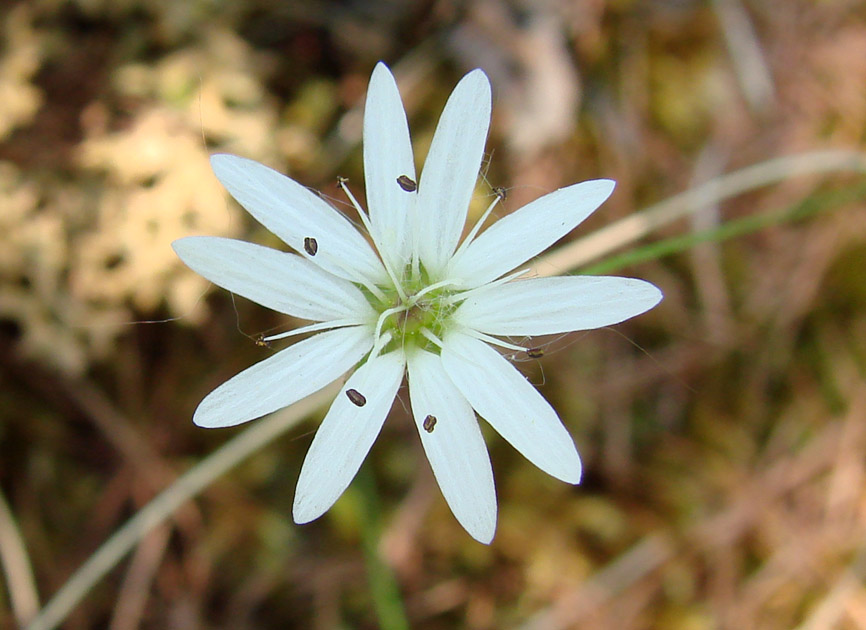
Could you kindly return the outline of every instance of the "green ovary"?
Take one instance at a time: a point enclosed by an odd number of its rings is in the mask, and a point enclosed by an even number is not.
[[[439,348],[427,337],[432,336],[440,340],[442,339],[448,319],[456,306],[452,304],[446,304],[444,299],[445,295],[432,292],[423,296],[410,307],[398,300],[395,306],[402,309],[390,314],[384,321],[381,331],[382,336],[390,333],[392,339],[385,347],[385,352],[400,348],[407,349],[413,347],[439,353]],[[406,302],[412,303],[411,295]]]

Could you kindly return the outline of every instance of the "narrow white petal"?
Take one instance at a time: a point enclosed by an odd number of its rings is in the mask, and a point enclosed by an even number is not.
[[[179,239],[171,245],[183,262],[193,270],[219,286],[278,312],[313,321],[350,320],[360,323],[375,318],[375,313],[361,291],[354,285],[323,270],[300,256],[237,240],[205,236]]]
[[[373,337],[368,326],[358,326],[338,329],[321,333],[293,345],[243,371],[218,387],[205,397],[196,409],[193,419],[194,423],[205,428],[217,428],[233,426],[262,416],[287,406],[317,391],[335,380],[352,367],[373,347]]]
[[[447,374],[477,412],[501,435],[536,466],[554,477],[573,484],[579,483],[581,475],[581,462],[572,439],[552,407],[519,372],[496,351],[483,342],[460,333],[452,333],[446,337],[441,359]]]
[[[660,302],[662,295],[658,288],[645,281],[629,278],[593,276],[574,276],[519,280],[486,289],[482,287],[463,302],[453,314],[455,321],[473,329],[493,335],[542,335],[594,329],[615,324],[647,311]]]
[[[383,258],[390,264],[392,269],[402,270],[408,260],[411,242],[408,233],[409,218],[414,210],[416,192],[404,190],[398,182],[398,178],[404,176],[417,183],[407,120],[395,80],[389,69],[381,61],[374,69],[368,89],[364,117],[363,148],[367,201],[372,230],[372,236]]]
[[[369,244],[349,221],[317,195],[293,180],[257,162],[228,154],[211,155],[211,165],[217,177],[235,199],[261,223],[299,253],[327,271],[348,280],[382,282],[387,276],[382,264]],[[306,253],[304,246],[305,238],[314,238],[317,244],[317,252],[313,257]]]
[[[490,120],[491,94],[489,81],[481,70],[474,70],[465,76],[454,89],[441,116],[424,166],[419,185],[414,227],[421,260],[429,271],[435,275],[442,271],[457,245],[466,219],[468,208],[479,172]]]
[[[497,508],[493,474],[488,452],[472,408],[445,372],[440,357],[420,349],[409,357],[409,379],[411,406],[424,449],[444,497],[456,518],[472,537],[485,544],[491,543],[495,532]],[[428,416],[435,418],[435,422],[428,420]]]
[[[594,180],[573,185],[550,193],[532,202],[515,212],[502,218],[487,229],[449,264],[448,277],[462,279],[468,287],[478,286],[495,279],[542,252],[573,229],[602,204],[612,193],[615,183],[610,180]]]
[[[306,523],[319,517],[330,508],[350,484],[379,433],[396,395],[404,374],[404,360],[401,350],[371,360],[358,368],[335,399],[314,438],[301,469],[294,501],[293,516],[296,523]],[[363,395],[367,402],[362,406],[358,406],[350,400],[346,393],[351,388]]]

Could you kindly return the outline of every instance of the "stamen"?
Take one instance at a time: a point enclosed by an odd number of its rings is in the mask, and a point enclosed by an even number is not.
[[[374,338],[378,339],[385,321],[389,317],[394,314],[408,310],[411,308],[407,305],[401,305],[386,310],[382,312],[377,321],[377,322],[374,334]]]
[[[400,175],[396,180],[398,184],[404,191],[409,192],[415,192],[417,189],[417,183],[406,175]]]
[[[379,355],[386,345],[393,339],[393,335],[390,331],[386,331],[383,335],[376,340],[370,354],[370,359],[373,359],[379,356]]]
[[[359,278],[356,272],[348,268],[338,257],[331,255],[330,256],[326,250],[325,255],[329,263],[334,265],[346,274],[346,278],[351,279],[352,282],[357,282],[361,284],[373,295],[383,303],[387,303],[388,300],[380,288],[363,278]],[[347,178],[340,176],[337,179],[339,185],[349,197],[361,217],[369,233],[369,223],[366,215],[361,208],[346,186]],[[318,252],[318,243],[313,237],[305,237],[303,244],[304,249],[308,255],[313,256]],[[387,264],[384,265],[393,281],[393,276]],[[398,293],[400,289],[398,285]]]
[[[544,349],[540,347],[534,347],[532,348],[527,348],[525,352],[527,356],[534,359],[538,359],[544,357]]]
[[[353,206],[356,210],[362,222],[369,233],[372,234],[371,226],[366,212],[365,212],[347,186],[348,179],[344,177],[337,177],[338,185],[347,196]]]
[[[411,268],[411,277],[414,279],[420,277],[420,258],[418,254],[419,247],[418,238],[418,230],[414,229],[412,236],[413,240]]]
[[[422,424],[423,429],[428,433],[432,433],[434,429],[437,422],[437,418],[431,414],[428,414],[425,418]]]
[[[445,280],[430,285],[426,287],[408,299],[408,306],[414,306],[418,301],[421,297],[430,292],[444,286],[454,285],[456,282],[449,280]]]
[[[352,279],[350,281],[360,283],[383,304],[389,301],[382,290],[377,286],[366,279],[359,277],[357,273],[351,270],[338,258],[334,256],[327,256],[328,261],[347,274],[347,277]]]
[[[383,304],[388,302],[388,299],[382,290],[377,286],[363,279],[357,280],[372,294]]]
[[[506,283],[527,273],[530,269],[523,269],[493,281],[463,292],[454,294],[446,297],[442,299],[442,304],[447,305],[462,301],[470,297],[479,291],[483,291]],[[452,285],[457,283],[452,281]]]
[[[368,233],[372,236],[373,233],[369,218],[347,186],[347,178],[339,177],[338,184],[343,191],[347,196],[359,215]],[[388,259],[379,252],[381,260],[401,300],[405,301],[407,297],[401,285],[387,260]],[[384,302],[384,294],[380,299]]]
[[[363,407],[367,402],[365,396],[356,390],[354,389],[347,389],[345,393],[351,402],[355,405],[359,407]]]
[[[492,188],[492,192],[501,200],[505,200],[507,198],[508,190],[504,187],[497,186]]]
[[[497,196],[494,200],[488,207],[457,250],[451,258],[455,259],[463,253],[463,252],[473,240],[495,206],[503,197]]]
[[[422,327],[420,330],[421,334],[429,341],[441,349],[442,349],[444,345],[442,341],[432,332],[426,327]]]
[[[257,346],[269,348],[271,344],[268,340],[266,340],[263,334],[261,332],[255,336],[254,341]]]
[[[475,330],[467,328],[464,332],[469,335],[489,344],[494,345],[519,352],[525,352],[526,348],[501,340],[497,338]]]
[[[361,325],[364,323],[356,320],[332,320],[332,321],[316,323],[266,337],[261,337],[261,343],[256,339],[256,345],[268,345],[273,341],[310,332],[316,332],[336,328]]]

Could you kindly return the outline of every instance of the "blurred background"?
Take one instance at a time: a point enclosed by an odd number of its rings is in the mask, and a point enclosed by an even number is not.
[[[295,323],[212,286],[179,263],[169,244],[187,234],[229,235],[276,246],[276,241],[230,200],[209,169],[209,152],[228,151],[266,163],[330,197],[349,214],[334,181],[344,175],[362,197],[361,116],[367,80],[377,60],[389,62],[399,80],[420,164],[447,95],[465,71],[482,66],[494,85],[494,121],[472,215],[481,212],[497,185],[509,189],[500,216],[559,186],[597,177],[617,179],[617,192],[570,240],[731,171],[783,155],[828,148],[862,150],[866,139],[866,6],[858,0],[315,1],[285,0],[7,0],[0,4],[0,554],[4,564],[0,627],[12,628],[35,607],[27,576],[29,563],[43,604],[108,537],[174,479],[243,429],[205,431],[191,424],[192,410],[211,388],[277,349],[256,345],[255,335]],[[866,310],[866,221],[863,176],[849,173],[790,177],[698,211],[651,236],[649,241],[687,235],[760,213],[796,211],[733,240],[714,239],[614,271],[651,280],[667,297],[656,310],[618,327],[547,340],[546,356],[518,365],[559,411],[585,459],[585,481],[576,488],[548,478],[494,434],[488,434],[500,505],[497,536],[489,547],[474,542],[453,519],[436,486],[404,405],[397,403],[365,467],[380,491],[381,557],[393,569],[413,629],[866,628]],[[220,479],[147,537],[74,609],[65,629],[377,628],[361,539],[365,519],[356,483],[325,517],[301,528],[290,521],[294,484],[321,411]],[[17,522],[30,561],[13,563]]]

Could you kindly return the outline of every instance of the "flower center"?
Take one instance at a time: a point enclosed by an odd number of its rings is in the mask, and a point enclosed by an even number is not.
[[[458,304],[451,298],[456,292],[452,283],[447,281],[443,282],[431,283],[423,271],[415,277],[408,269],[406,275],[409,279],[402,284],[400,292],[395,288],[383,289],[387,299],[385,303],[373,296],[369,296],[372,306],[380,313],[376,327],[376,344],[380,346],[383,352],[399,349],[419,348],[438,353],[450,317]]]

